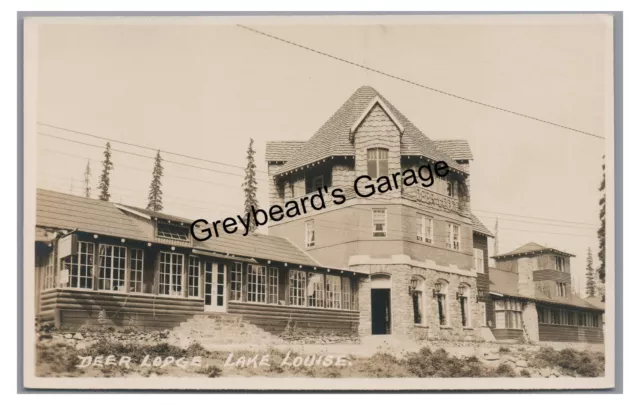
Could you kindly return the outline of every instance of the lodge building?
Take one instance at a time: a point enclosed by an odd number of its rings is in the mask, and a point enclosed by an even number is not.
[[[493,236],[471,211],[470,161],[474,158],[466,140],[430,140],[378,92],[368,86],[358,89],[308,141],[268,142],[266,153],[269,176],[269,203],[283,205],[320,189],[340,187],[346,195],[345,203],[269,224],[268,235],[254,234],[246,236],[225,234],[203,241],[194,240],[188,229],[192,220],[123,205],[43,190],[37,190],[36,247],[36,306],[39,320],[69,326],[106,323],[120,327],[169,328],[197,313],[215,312],[236,314],[270,332],[279,333],[292,323],[313,333],[389,334],[410,339],[501,339],[602,341],[602,309],[570,295],[569,254],[542,247],[511,252],[496,258],[498,269],[489,269],[488,238]],[[353,190],[354,179],[364,174],[374,178],[441,161],[451,167],[447,178],[437,178],[432,187],[406,186],[362,199]],[[554,257],[564,259],[562,270],[552,266]]]

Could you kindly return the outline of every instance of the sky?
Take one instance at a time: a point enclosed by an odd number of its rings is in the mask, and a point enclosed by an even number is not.
[[[60,23],[40,25],[38,41],[37,119],[41,123],[208,160],[219,164],[164,154],[164,212],[191,218],[218,219],[243,212],[243,170],[249,138],[255,139],[260,205],[269,206],[264,155],[267,140],[308,140],[356,89],[363,85],[373,86],[431,139],[467,139],[474,155],[471,170],[472,209],[491,231],[499,217],[499,252],[504,253],[532,241],[577,255],[572,261],[574,283],[584,291],[584,272],[587,248],[591,247],[597,264],[598,204],[605,140],[452,98],[271,39],[232,25],[218,25],[207,19],[194,23],[183,20],[147,23]],[[251,27],[285,39],[437,89],[602,136],[610,135],[606,113],[612,93],[609,63],[611,57],[606,24],[596,16],[565,19],[508,17],[488,21],[478,17],[401,22],[366,21],[355,24],[304,23],[296,19],[280,25],[251,20]],[[85,165],[90,161],[92,195],[96,197],[104,140],[38,124],[37,129],[37,187],[82,195]],[[155,151],[112,142],[114,169],[111,176],[112,201],[145,207]],[[68,142],[42,134],[53,135],[96,146]]]

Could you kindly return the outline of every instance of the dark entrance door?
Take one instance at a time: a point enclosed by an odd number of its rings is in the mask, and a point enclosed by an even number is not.
[[[390,297],[390,289],[371,289],[371,296],[372,334],[376,335],[383,334],[390,334],[391,332],[390,328],[391,324]]]

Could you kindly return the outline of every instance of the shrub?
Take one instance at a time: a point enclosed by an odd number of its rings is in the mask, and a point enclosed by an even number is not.
[[[507,347],[501,346],[498,351],[498,352],[502,354],[509,353],[512,351]]]
[[[463,359],[449,356],[447,352],[443,349],[439,349],[433,352],[428,348],[422,348],[419,352],[408,355],[406,362],[408,370],[413,374],[419,377],[481,377],[486,375],[485,370],[478,358],[474,356]]]
[[[584,377],[595,377],[603,375],[604,371],[604,355],[600,353],[592,353],[588,351],[578,351],[574,349],[568,348],[557,351],[549,347],[543,347],[534,357],[538,366],[554,368],[557,367],[562,369],[566,374],[583,376]]]
[[[209,365],[207,366],[202,368],[197,371],[200,374],[204,374],[208,376],[206,377],[212,378],[216,378],[221,376],[222,375],[222,371],[218,366],[214,365]]]
[[[531,373],[526,369],[522,369],[520,372],[520,376],[523,377],[531,377]]]
[[[501,377],[516,377],[516,374],[513,368],[509,365],[505,363],[501,363],[496,369],[495,372],[496,376]]]

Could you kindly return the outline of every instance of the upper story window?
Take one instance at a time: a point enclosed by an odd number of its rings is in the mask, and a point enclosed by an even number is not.
[[[373,148],[367,150],[367,169],[368,175],[372,178],[376,178],[388,175],[388,150],[381,148]]]
[[[567,285],[568,284],[564,283],[557,282],[556,284],[557,296],[564,297],[568,296],[567,295]]]
[[[315,229],[314,222],[313,220],[305,223],[305,246],[308,248],[315,246]]]
[[[320,189],[324,186],[324,176],[322,175],[318,175],[320,176],[314,176],[312,182],[312,190],[315,190],[313,191]]]
[[[156,231],[156,235],[159,237],[185,241],[189,241],[189,228],[184,226],[177,225],[161,222],[157,222]]]
[[[447,245],[446,243],[447,248],[456,250],[460,250],[460,226],[456,224],[448,224]]]
[[[386,209],[372,209],[373,225],[373,237],[385,237],[387,234],[387,222]]]
[[[556,256],[555,261],[555,269],[558,271],[565,272],[567,271],[566,266],[565,258],[563,257]]]
[[[485,272],[484,259],[484,251],[481,249],[474,248],[474,267],[476,272],[484,273]]]
[[[416,239],[419,241],[429,243],[433,243],[433,219],[421,214],[417,214],[416,219],[416,226],[417,230]]]
[[[446,183],[447,189],[447,195],[450,197],[455,198],[458,196],[457,187],[457,181],[452,179],[448,179]]]

